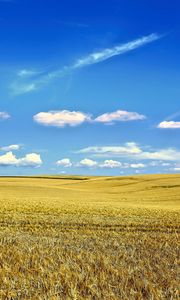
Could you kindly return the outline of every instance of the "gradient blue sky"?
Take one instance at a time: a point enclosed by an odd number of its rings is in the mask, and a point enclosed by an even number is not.
[[[0,175],[47,174],[85,174],[108,175],[150,173],[172,173],[180,171],[180,61],[180,20],[179,16],[180,6],[179,1],[153,0],[149,1],[117,0],[96,1],[68,0],[64,1],[46,0],[0,0],[0,170]]]

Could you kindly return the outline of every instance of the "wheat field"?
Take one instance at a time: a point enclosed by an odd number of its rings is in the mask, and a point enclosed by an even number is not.
[[[147,299],[152,300],[161,299],[174,300],[180,297],[178,288],[180,284],[178,270],[178,260],[180,190],[180,175],[152,175],[117,177],[51,176],[31,177],[0,177],[0,299],[23,300],[29,299],[34,300],[80,299],[133,300]]]

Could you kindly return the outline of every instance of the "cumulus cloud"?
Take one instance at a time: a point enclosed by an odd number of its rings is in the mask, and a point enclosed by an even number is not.
[[[79,164],[79,166],[88,167],[93,167],[97,166],[97,162],[93,160],[86,158],[82,160],[81,160]]]
[[[100,165],[101,168],[117,168],[122,167],[122,163],[118,161],[110,159],[111,160],[106,160],[101,164]]]
[[[29,153],[31,154],[26,154],[25,157],[18,159],[18,165],[21,166],[33,167],[37,167],[41,165],[42,163],[42,161],[40,155],[35,153]]]
[[[9,152],[5,154],[0,156],[0,166],[4,166],[17,165],[18,161],[18,160],[12,152]]]
[[[105,160],[103,162],[99,161],[97,161],[87,158],[82,159],[80,162],[76,163],[72,163],[70,159],[69,158],[65,158],[56,162],[57,167],[58,166],[65,167],[71,167],[73,166],[78,167],[97,168],[107,168],[111,169],[118,168],[124,169],[131,168],[135,168],[137,169],[146,167],[146,165],[141,163],[123,163],[119,161],[111,159]]]
[[[0,112],[0,120],[5,120],[10,118],[10,117],[9,113],[5,112]]]
[[[122,163],[118,161],[110,159],[111,160],[106,160],[101,164],[99,164],[100,167],[107,168],[131,168],[135,169],[144,168],[146,167],[146,165],[142,163]]]
[[[180,129],[180,122],[178,121],[164,121],[160,123],[157,127],[163,129]]]
[[[90,115],[79,111],[73,111],[64,110],[60,111],[57,111],[41,112],[37,114],[33,117],[34,121],[42,125],[49,126],[61,127],[70,126],[76,126],[81,124],[87,121],[90,121],[91,119]]]
[[[70,159],[68,158],[63,158],[65,159],[58,160],[56,163],[57,166],[66,167],[71,167],[72,165],[72,163]]]
[[[179,161],[180,159],[180,151],[176,149],[172,148],[162,149],[154,151],[154,150],[149,151],[145,151],[141,148],[140,148],[138,144],[134,142],[130,142],[120,146],[94,146],[85,148],[78,151],[78,153],[88,153],[101,157],[106,156],[106,157],[110,156],[117,157],[124,157],[132,159],[147,160],[153,160],[172,161]]]
[[[115,112],[111,113],[106,113],[97,117],[97,118],[93,119],[91,114],[78,111],[74,111],[62,110],[61,111],[57,111],[41,112],[37,114],[33,117],[34,121],[42,125],[49,126],[64,127],[68,125],[71,126],[76,126],[81,124],[85,122],[95,123],[98,122],[106,124],[113,124],[114,121],[125,121],[142,120],[146,118],[144,115],[141,115],[136,112],[131,112],[119,110]]]
[[[42,162],[41,158],[39,154],[35,153],[26,154],[25,157],[19,158],[18,158],[10,151],[5,154],[0,156],[0,166],[7,166],[24,167],[39,167],[42,163]]]
[[[117,110],[117,111],[110,113],[105,113],[97,117],[94,121],[97,122],[103,123],[112,124],[116,121],[122,121],[120,122],[126,121],[143,120],[147,118],[145,116],[140,114],[136,112],[130,112],[122,110]]]
[[[20,150],[21,146],[22,145],[14,144],[12,145],[1,147],[0,146],[0,150],[5,151],[9,151]]]

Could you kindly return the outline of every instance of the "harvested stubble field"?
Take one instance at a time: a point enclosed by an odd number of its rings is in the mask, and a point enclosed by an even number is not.
[[[178,242],[180,190],[180,175],[147,175],[145,176],[117,177],[48,177],[0,178],[0,299],[24,300],[29,299],[33,300],[44,299],[52,300],[61,299],[90,299],[107,300],[120,299],[124,300],[143,299],[179,299],[178,286]]]

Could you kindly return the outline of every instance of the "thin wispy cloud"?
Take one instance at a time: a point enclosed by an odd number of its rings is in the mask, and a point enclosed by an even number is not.
[[[178,111],[174,113],[165,118],[165,121],[171,121],[171,120],[176,118],[180,116],[180,111]]]
[[[38,76],[36,75],[42,74],[42,71],[31,70],[27,69],[22,69],[18,71],[17,74],[19,77],[23,78],[27,78],[31,77],[32,78],[34,76]]]
[[[169,148],[154,150],[146,151],[137,144],[137,143],[133,142],[129,142],[119,146],[91,146],[80,150],[76,153],[90,154],[93,155],[97,157],[125,157],[130,159],[149,160],[170,161],[180,161],[180,150],[173,148]]]
[[[48,83],[52,80],[56,78],[61,78],[67,75],[76,70],[105,61],[113,57],[125,54],[126,53],[135,50],[162,38],[163,36],[156,33],[152,33],[151,35],[145,36],[139,38],[126,43],[117,45],[111,48],[107,48],[100,51],[90,53],[89,55],[80,58],[76,60],[74,64],[68,66],[64,66],[63,68],[50,72],[46,74],[40,74],[35,80],[29,81],[26,80],[22,81],[18,78],[11,86],[12,93],[16,95],[21,94],[28,93],[33,91],[39,88]],[[25,78],[28,72],[23,71],[20,73]]]
[[[75,27],[80,28],[78,27],[83,28],[88,28],[89,26],[89,25],[84,23],[78,22],[66,21],[60,20],[56,20],[55,23],[65,26],[71,27]]]
[[[36,90],[38,86],[36,83],[28,83],[17,82],[13,83],[10,87],[11,91],[13,95],[17,95],[29,93]]]
[[[11,117],[9,113],[5,112],[0,112],[0,120],[5,120],[10,118]]]
[[[74,68],[79,68],[98,63],[119,55],[123,54],[130,51],[134,50],[159,39],[161,36],[155,33],[154,33],[147,36],[131,41],[127,43],[118,45],[112,48],[108,48],[101,51],[92,53],[84,58],[79,59],[75,64],[73,67]]]
[[[128,142],[124,144],[119,146],[91,146],[80,150],[76,153],[88,153],[93,154],[99,156],[105,156],[105,155],[109,156],[114,155],[112,156],[131,155],[136,155],[141,153],[142,151],[138,145],[134,142]]]
[[[21,149],[21,145],[17,144],[13,144],[11,145],[0,147],[1,152],[2,151],[9,151],[20,150]]]

